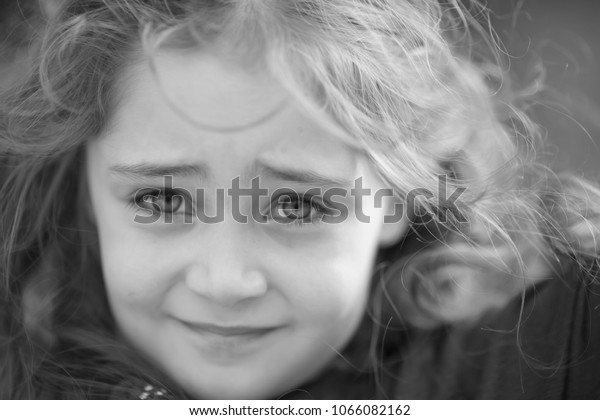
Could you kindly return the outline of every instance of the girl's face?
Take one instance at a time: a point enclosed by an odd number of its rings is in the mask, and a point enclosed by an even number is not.
[[[384,208],[375,205],[374,191],[385,187],[365,159],[343,140],[336,138],[305,115],[280,86],[267,76],[252,74],[207,55],[165,53],[156,57],[154,70],[146,62],[132,66],[122,76],[122,95],[106,131],[87,147],[87,170],[92,209],[99,235],[103,271],[109,302],[121,334],[140,352],[193,395],[204,398],[271,398],[314,377],[350,339],[364,314],[375,253],[381,242],[390,242],[399,236],[403,225],[383,225]],[[360,209],[349,192],[358,177],[372,193],[363,197]],[[348,195],[325,196],[331,187],[343,188]],[[341,223],[328,223],[334,218],[335,209],[348,215]],[[222,215],[222,222],[210,222],[201,217]],[[287,198],[275,190],[288,187]],[[171,196],[174,189],[187,199]]]

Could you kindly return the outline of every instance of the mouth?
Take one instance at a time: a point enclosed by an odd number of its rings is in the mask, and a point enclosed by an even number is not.
[[[195,332],[202,334],[207,334],[224,337],[242,337],[263,336],[282,327],[262,327],[240,326],[223,326],[206,323],[197,323],[184,321],[180,320],[181,323],[187,328]]]
[[[236,358],[254,353],[259,350],[265,348],[280,331],[284,329],[284,326],[269,327],[243,326],[226,326],[208,323],[190,322],[178,319],[179,324],[183,326],[184,330],[188,332],[192,344],[204,355],[214,361],[221,361],[228,364],[232,357]]]

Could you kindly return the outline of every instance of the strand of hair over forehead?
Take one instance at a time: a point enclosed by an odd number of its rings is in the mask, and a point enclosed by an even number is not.
[[[437,180],[436,171],[441,172],[439,163],[454,158],[469,137],[464,131],[465,122],[475,125],[476,121],[489,120],[491,112],[486,90],[477,75],[469,80],[475,72],[454,59],[446,41],[439,36],[441,10],[436,2],[422,2],[421,6],[428,6],[432,9],[425,13],[407,2],[379,2],[375,8],[371,2],[342,3],[326,2],[301,11],[302,21],[297,25],[300,35],[288,34],[287,49],[272,57],[272,67],[286,70],[278,73],[282,82],[321,120],[357,140],[377,159],[377,165],[401,192],[414,188],[414,174],[418,174],[423,186],[434,192]],[[450,138],[439,138],[435,130],[449,125],[456,129]],[[463,124],[450,124],[457,114],[468,115],[478,108],[471,121],[459,121]],[[442,72],[447,70],[467,75],[450,81]],[[440,145],[436,148],[424,147],[436,139]],[[479,102],[465,109],[466,99]],[[313,23],[314,31],[305,31],[307,24]],[[314,91],[323,98],[315,100]],[[404,156],[400,165],[396,156]],[[298,74],[298,68],[305,70],[303,74]],[[432,124],[432,118],[441,121]],[[515,153],[511,149],[504,154]],[[305,89],[312,84],[313,90]],[[332,114],[334,121],[327,119]],[[508,139],[505,146],[511,146]]]

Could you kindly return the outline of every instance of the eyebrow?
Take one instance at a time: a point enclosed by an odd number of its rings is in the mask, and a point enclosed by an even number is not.
[[[187,177],[198,177],[202,178],[208,176],[208,171],[205,166],[201,164],[169,165],[157,165],[145,163],[137,164],[118,164],[110,167],[110,172],[116,175],[134,179],[157,178],[166,176]],[[259,176],[266,176],[278,179],[282,181],[293,182],[303,184],[310,184],[322,186],[335,186],[348,189],[353,186],[352,181],[346,178],[323,175],[311,170],[298,170],[287,168],[277,168],[264,163],[260,163],[254,172],[259,174]]]
[[[208,174],[206,168],[202,165],[158,165],[143,163],[138,164],[120,164],[111,166],[110,171],[113,174],[130,178],[154,178],[167,176],[192,177],[204,177]]]
[[[353,185],[352,181],[348,179],[340,177],[332,177],[320,174],[314,171],[308,170],[301,170],[276,168],[262,163],[259,167],[258,174],[268,176],[284,181],[294,182],[304,184],[313,184],[323,186],[335,186],[348,189]]]

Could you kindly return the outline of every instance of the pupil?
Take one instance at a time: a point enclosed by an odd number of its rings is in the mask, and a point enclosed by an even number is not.
[[[179,207],[180,206],[183,199],[181,196],[177,195],[168,194],[164,196],[163,195],[164,205],[167,211],[176,211]]]
[[[298,200],[289,200],[284,204],[285,208],[284,206],[285,209],[294,210],[298,210],[299,208],[299,204]]]
[[[154,207],[158,211],[166,211],[164,212],[174,211],[179,206],[181,197],[176,196],[162,193],[157,195],[148,194],[143,197],[143,202],[144,202]]]

